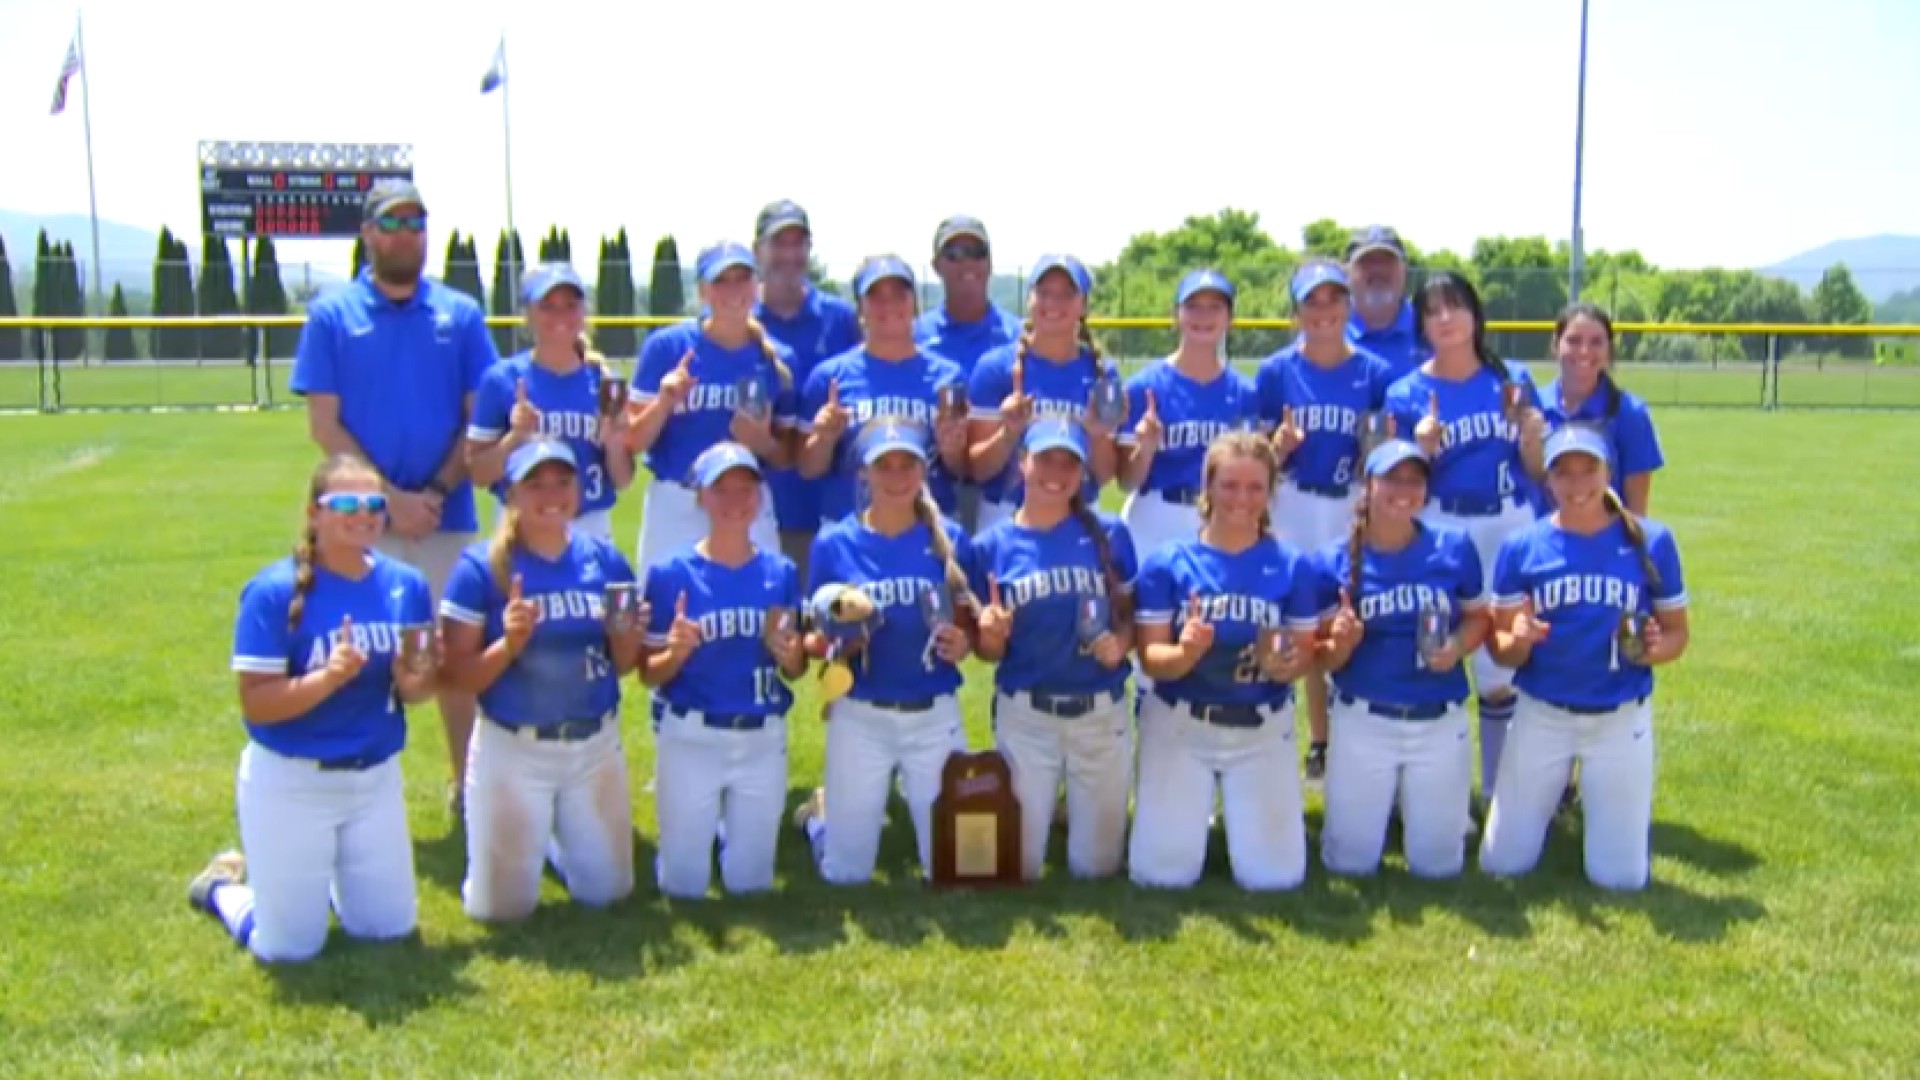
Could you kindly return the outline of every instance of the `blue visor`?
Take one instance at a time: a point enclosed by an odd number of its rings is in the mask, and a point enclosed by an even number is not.
[[[698,457],[693,468],[693,480],[695,488],[704,489],[711,487],[722,475],[736,468],[747,468],[757,477],[763,475],[760,465],[754,453],[737,442],[723,442],[714,445]]]
[[[1365,472],[1368,477],[1383,476],[1403,462],[1410,460],[1418,461],[1430,471],[1430,461],[1417,443],[1403,439],[1391,439],[1380,444],[1369,454],[1365,464]]]
[[[528,305],[537,304],[557,288],[572,287],[584,298],[587,292],[584,281],[571,265],[563,263],[550,263],[538,266],[528,274],[523,283],[523,301]]]
[[[703,283],[711,284],[717,281],[721,275],[732,268],[741,266],[757,271],[757,265],[752,251],[743,245],[729,241],[719,243],[709,247],[699,253],[696,265],[699,278]]]
[[[507,477],[510,483],[517,484],[525,480],[535,469],[548,462],[562,462],[571,470],[577,470],[578,466],[575,456],[565,443],[557,439],[541,437],[523,444],[515,449],[509,456],[506,466]]]
[[[902,281],[910,288],[915,287],[916,283],[912,270],[905,261],[897,256],[885,255],[872,258],[863,263],[854,281],[855,295],[865,297],[876,284],[889,279]]]
[[[1590,427],[1582,425],[1568,425],[1551,434],[1545,443],[1545,465],[1550,468],[1560,458],[1569,454],[1587,454],[1603,464],[1610,464],[1611,452],[1604,436]]]
[[[1311,263],[1298,268],[1291,279],[1290,291],[1295,308],[1303,304],[1312,291],[1322,285],[1332,284],[1337,286],[1344,292],[1351,292],[1350,281],[1344,269],[1333,263]]]
[[[860,459],[863,465],[871,465],[887,453],[898,451],[908,452],[925,464],[929,459],[929,433],[924,425],[890,420],[868,426],[859,437]]]
[[[1029,291],[1035,288],[1047,274],[1057,269],[1066,272],[1081,296],[1090,296],[1093,288],[1093,279],[1091,273],[1081,260],[1072,255],[1043,255],[1029,274],[1027,285]]]
[[[1214,269],[1200,269],[1189,272],[1181,281],[1176,292],[1176,305],[1183,305],[1200,292],[1211,291],[1221,294],[1231,307],[1236,297],[1235,285],[1223,274]]]
[[[1052,449],[1063,449],[1073,453],[1083,464],[1088,458],[1088,449],[1084,434],[1078,423],[1055,417],[1036,421],[1028,427],[1022,441],[1022,449],[1029,455],[1036,454]]]

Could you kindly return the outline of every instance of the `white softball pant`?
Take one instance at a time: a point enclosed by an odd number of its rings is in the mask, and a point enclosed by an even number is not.
[[[1480,516],[1456,516],[1441,512],[1436,501],[1430,501],[1420,514],[1422,521],[1431,525],[1442,525],[1464,530],[1468,535],[1480,559],[1484,586],[1491,592],[1495,562],[1502,543],[1509,535],[1533,522],[1536,516],[1528,505],[1510,497],[1499,514]],[[1475,691],[1483,697],[1512,685],[1514,670],[1495,663],[1489,648],[1484,645],[1472,657],[1472,672]]]
[[[1281,484],[1274,492],[1269,507],[1274,535],[1306,554],[1316,555],[1335,542],[1350,537],[1359,490],[1341,498],[1305,492],[1289,481]]]
[[[695,490],[656,477],[647,489],[642,508],[642,519],[637,542],[635,570],[643,589],[649,568],[691,547],[709,533],[709,521],[698,505]],[[750,530],[750,539],[763,553],[781,553],[780,535],[771,492],[763,485],[760,511]]]
[[[465,793],[468,870],[462,893],[468,915],[478,919],[514,919],[529,916],[537,905],[544,863],[550,852],[573,900],[591,907],[604,907],[631,894],[634,884],[632,818],[627,765],[616,714],[609,714],[597,734],[577,741],[538,741],[529,730],[510,731],[482,715],[470,741]]]
[[[405,936],[416,927],[417,901],[413,852],[407,824],[398,755],[365,771],[322,771],[314,761],[286,757],[251,741],[242,753],[236,785],[237,814],[253,901],[253,930],[246,943],[254,955],[267,962],[298,962],[317,956],[325,943],[333,910],[349,936],[385,940]]]
[[[1326,813],[1322,836],[1322,861],[1332,874],[1367,875],[1378,870],[1391,811],[1398,801],[1408,870],[1418,877],[1436,878],[1456,876],[1462,871],[1472,778],[1472,759],[1467,710],[1456,704],[1434,719],[1403,720],[1374,714],[1363,699],[1347,703],[1336,699],[1332,705],[1325,789]]]
[[[824,783],[828,798],[827,821],[819,851],[821,875],[831,884],[859,884],[872,880],[887,803],[897,770],[916,836],[918,855],[924,875],[931,877],[931,813],[940,788],[942,771],[960,736],[962,717],[957,697],[948,695],[934,699],[933,707],[920,713],[885,709],[847,697],[834,702],[827,709]]]
[[[1591,883],[1611,889],[1639,889],[1647,884],[1655,757],[1650,699],[1598,714],[1578,713],[1556,707],[1522,693],[1503,754],[1479,858],[1482,871],[1497,875],[1521,875],[1536,866],[1573,762],[1580,762],[1585,871]]]
[[[717,825],[724,823],[725,842],[721,846],[720,864],[722,884],[730,894],[766,890],[773,886],[777,840],[787,792],[788,762],[785,718],[771,715],[762,728],[738,730],[709,726],[703,712],[679,712],[664,706],[654,725],[656,737],[655,795],[660,833],[655,877],[662,893],[677,898],[702,898],[709,890]]]
[[[1059,787],[1064,777],[1067,797],[1067,866],[1075,878],[1103,878],[1118,873],[1124,854],[1132,757],[1131,720],[1124,696],[1099,695],[1099,705],[1084,715],[1065,719],[1034,708],[1027,693],[995,695],[993,721],[996,747],[1009,764],[1014,794],[1021,808],[1023,875],[1031,881],[1041,875]]]
[[[1197,883],[1204,869],[1217,779],[1223,808],[1231,868],[1236,882],[1250,890],[1288,889],[1303,882],[1306,868],[1306,846],[1293,706],[1262,709],[1263,723],[1257,728],[1220,727],[1197,720],[1187,706],[1175,706],[1149,693],[1140,710],[1138,779],[1129,855],[1131,880],[1142,886],[1187,887]]]

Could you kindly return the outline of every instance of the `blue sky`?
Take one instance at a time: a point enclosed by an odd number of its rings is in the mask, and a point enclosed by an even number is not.
[[[196,144],[201,139],[410,141],[439,235],[455,226],[491,237],[504,221],[500,98],[477,92],[500,30],[509,35],[516,219],[524,234],[562,223],[591,257],[593,236],[626,224],[641,246],[670,230],[685,251],[723,235],[745,238],[763,201],[790,195],[812,211],[818,248],[838,272],[876,250],[925,259],[938,218],[962,210],[986,219],[1005,267],[1057,248],[1105,261],[1134,233],[1229,205],[1254,210],[1284,240],[1314,217],[1390,221],[1421,246],[1462,248],[1480,234],[1567,236],[1570,220],[1579,0],[1394,0],[1310,5],[1272,0],[1189,6],[977,0],[957,19],[951,6],[843,0],[612,5],[465,3],[451,22],[416,0],[299,3],[108,0],[84,8],[100,214],[106,218],[197,233]],[[1828,240],[1884,232],[1919,233],[1920,4],[1909,0],[1593,0],[1585,216],[1588,247],[1637,248],[1666,267],[1763,265]],[[78,91],[64,116],[48,117],[51,92],[76,16],[71,3],[0,0],[0,207],[86,212],[86,178]],[[307,241],[281,258],[343,259],[337,246]]]

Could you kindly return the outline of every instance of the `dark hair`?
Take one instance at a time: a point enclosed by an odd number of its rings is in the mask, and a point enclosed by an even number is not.
[[[1431,350],[1432,344],[1426,332],[1425,319],[1435,305],[1442,304],[1465,309],[1473,319],[1473,348],[1481,364],[1493,371],[1503,385],[1512,381],[1506,364],[1492,349],[1486,339],[1486,323],[1482,304],[1476,289],[1466,277],[1451,271],[1437,271],[1426,276],[1414,294],[1413,304],[1416,315],[1416,331],[1419,344]]]
[[[1556,347],[1573,320],[1580,318],[1590,319],[1602,327],[1608,342],[1608,359],[1599,376],[1599,384],[1606,397],[1605,418],[1610,421],[1618,415],[1622,405],[1622,394],[1610,372],[1615,349],[1615,338],[1613,322],[1609,314],[1597,305],[1582,301],[1568,304],[1557,316],[1552,340]]]

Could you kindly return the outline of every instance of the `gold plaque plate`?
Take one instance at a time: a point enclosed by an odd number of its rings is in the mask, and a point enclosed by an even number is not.
[[[992,877],[998,868],[998,816],[992,813],[961,813],[954,816],[955,857],[955,873],[962,877]]]

